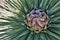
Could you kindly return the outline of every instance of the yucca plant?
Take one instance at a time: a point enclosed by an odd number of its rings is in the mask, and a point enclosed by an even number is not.
[[[8,25],[9,28],[2,30],[0,30],[1,31],[5,31],[5,33],[0,36],[5,35],[7,36],[2,37],[0,40],[60,40],[60,0],[6,0],[4,1],[5,5],[0,5],[0,9],[1,8],[5,10],[14,14],[15,14],[15,16],[11,16],[0,18],[0,19],[9,21],[7,22],[0,22],[0,26],[4,26]],[[9,30],[10,29],[12,30]]]

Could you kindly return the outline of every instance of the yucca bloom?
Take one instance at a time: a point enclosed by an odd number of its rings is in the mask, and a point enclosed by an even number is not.
[[[2,32],[6,32],[1,34],[2,38],[0,40],[60,40],[60,0],[6,0],[1,3],[3,5],[0,5],[0,8],[4,10],[1,12],[0,10],[0,13],[2,13],[6,14],[8,12],[11,14],[15,15],[13,16],[9,16],[5,15],[5,16],[0,18],[2,20],[6,20],[4,22],[0,22],[0,26],[8,26],[8,28],[6,29],[0,30]],[[5,22],[6,21],[8,22]]]
[[[44,28],[47,28],[47,25],[49,21],[49,19],[47,15],[44,11],[40,10],[35,10],[35,9],[31,11],[27,16],[27,25],[28,25],[30,30],[36,32],[38,32],[38,33],[44,30]],[[32,29],[33,30],[31,30],[31,29]]]

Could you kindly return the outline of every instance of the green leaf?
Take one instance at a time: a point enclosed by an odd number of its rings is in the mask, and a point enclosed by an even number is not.
[[[33,40],[33,33],[31,32],[28,37],[27,40]]]
[[[12,30],[12,31],[7,32],[8,37],[11,39],[12,39],[18,36],[19,35],[21,35],[19,34],[23,32],[27,29],[24,27],[20,27],[22,28]]]
[[[26,13],[24,8],[19,1],[16,2],[15,0],[12,0],[12,4],[13,2],[15,6],[18,7],[18,8],[21,12]],[[16,3],[19,2],[20,4]]]
[[[60,1],[60,0],[49,0],[48,4],[47,5],[47,10],[50,10],[56,3]]]
[[[56,23],[60,23],[60,17],[54,17],[56,18],[51,18],[50,21]]]
[[[42,0],[41,4],[40,5],[41,8],[45,10],[46,10],[46,7],[49,0]]]
[[[0,5],[0,8],[4,9],[9,12],[16,13],[14,12],[11,10],[10,10],[7,8]]]
[[[53,13],[50,17],[52,19],[58,17],[60,17],[60,12],[55,12],[57,13]]]
[[[60,9],[60,1],[56,3],[47,13],[50,15],[57,10]]]
[[[30,32],[27,30],[25,31],[23,31],[20,35],[13,39],[13,40],[17,40],[21,37],[28,34]]]
[[[18,5],[12,0],[8,0],[8,2],[12,3],[18,10],[20,9]]]
[[[29,13],[33,8],[33,0],[26,0],[27,3],[29,7]]]
[[[55,28],[60,28],[60,24],[52,24],[48,27]]]
[[[47,40],[51,40],[48,34],[45,33],[46,38]]]
[[[34,33],[34,40],[39,40],[39,34]]]
[[[56,39],[60,40],[60,31],[59,33],[60,29],[60,16],[59,18],[60,14],[60,10],[59,12],[60,8],[60,0],[15,0],[17,1],[13,0],[5,0],[8,5],[7,7],[5,4],[5,7],[1,5],[0,4],[0,8],[4,9],[9,12],[13,12],[11,13],[16,14],[18,15],[14,17],[2,18],[0,18],[1,19],[9,21],[10,22],[0,22],[1,27],[2,26],[9,25],[9,27],[13,27],[11,28],[12,30],[7,29],[1,30],[0,31],[1,32],[5,31],[6,33],[1,35],[3,35],[7,34],[8,36],[3,37],[2,39],[5,40],[3,39],[8,40],[6,39],[10,40],[8,39],[13,40],[58,40]],[[47,32],[45,34],[44,32],[38,33],[31,33],[29,29],[28,31],[26,27],[28,25],[25,25],[25,21],[24,23],[25,17],[33,8],[37,9],[41,9],[40,8],[47,11],[47,14],[50,18],[51,23],[48,25],[49,27]],[[17,13],[12,10],[9,9],[9,7],[19,10],[19,12]],[[18,16],[18,17],[17,18],[17,16]],[[8,31],[9,32],[7,32],[7,31]],[[7,39],[7,37],[8,37],[8,38]]]
[[[8,36],[8,39],[12,39],[18,36],[19,35],[21,35],[19,34],[25,30],[27,29],[25,27],[22,27],[14,29],[12,28],[13,29],[7,32],[6,33],[7,36],[6,36],[1,39],[7,38]]]
[[[0,26],[4,26],[12,24],[9,22],[0,22]]]
[[[7,4],[9,4],[11,7],[16,9],[16,7],[10,2],[8,1],[10,0],[5,0]]]
[[[8,35],[13,34],[14,34],[21,31],[22,32],[24,30],[26,30],[26,27],[20,27],[18,28],[10,30],[12,31],[7,32]]]
[[[22,9],[20,9],[22,13],[23,12],[25,15],[26,13],[26,11],[24,6],[21,2],[20,0],[17,0],[21,6],[20,8]]]
[[[50,40],[59,40],[54,37],[50,35],[49,36]]]
[[[52,29],[54,28],[49,28],[49,30],[55,33],[60,35],[60,31],[59,33],[60,29],[59,31],[57,28]]]
[[[0,18],[0,19],[8,21],[13,21],[13,19],[7,18]]]
[[[26,12],[28,12],[30,10],[28,4],[26,0],[20,0],[22,4],[22,6],[24,6]]]
[[[0,29],[0,32],[4,32],[9,30],[13,28],[2,28],[4,29]]]
[[[12,4],[14,6],[13,9],[15,7],[16,8],[22,12],[24,11],[22,10],[21,9],[19,4],[18,4],[13,0],[7,0],[8,5],[9,4]]]
[[[34,2],[34,8],[37,9],[39,8],[39,0],[33,0]]]
[[[48,34],[58,39],[59,40],[60,40],[60,37],[56,34],[50,31],[47,31],[47,35]]]
[[[8,17],[4,18],[0,18],[0,19],[12,22],[22,22],[23,20],[23,23],[25,19],[23,18],[11,17]]]
[[[46,37],[45,33],[40,33],[40,36],[42,40],[47,40]]]
[[[50,11],[50,14],[47,15],[51,16],[52,15],[57,13],[58,10],[59,12],[60,8],[60,7],[56,7],[58,8],[52,9],[54,11]],[[55,12],[56,12],[56,13],[55,13]]]
[[[59,25],[60,24],[60,20],[54,20],[49,23],[51,24],[58,24]]]
[[[26,40],[28,35],[29,34],[25,35],[19,38],[18,40]]]
[[[50,7],[50,3],[51,4],[53,0],[48,0],[47,4],[46,5],[46,9],[47,11]]]

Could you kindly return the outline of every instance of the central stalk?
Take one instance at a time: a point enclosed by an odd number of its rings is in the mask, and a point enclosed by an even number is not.
[[[39,9],[37,10],[33,9],[28,15],[27,13],[27,25],[29,26],[28,29],[37,33],[41,32],[48,27],[45,26],[48,24],[49,20],[48,16],[47,16],[46,12],[43,11]]]

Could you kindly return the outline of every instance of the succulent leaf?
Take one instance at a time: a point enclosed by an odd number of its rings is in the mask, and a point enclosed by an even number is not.
[[[1,26],[9,26],[7,27],[9,28],[0,30],[0,32],[5,32],[3,33],[2,33],[0,37],[2,37],[0,40],[8,40],[6,39],[11,40],[60,40],[60,0],[7,0],[3,1],[3,3],[0,3],[3,5],[0,5],[0,8],[4,10],[1,12],[0,13],[5,14],[6,11],[11,13],[16,16],[9,16],[5,15],[5,16],[0,18],[2,20],[8,21],[6,22],[3,21],[3,23],[1,20],[0,25]]]

